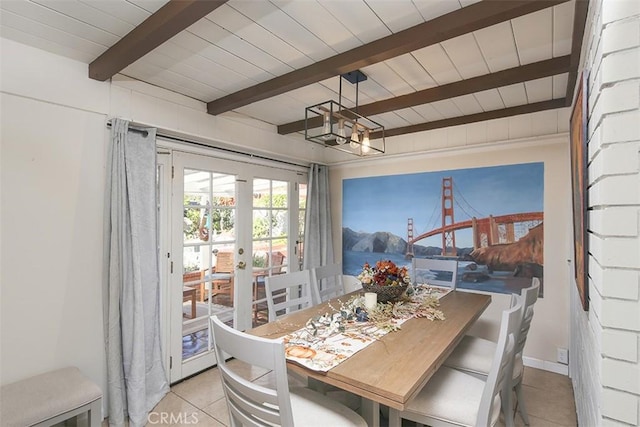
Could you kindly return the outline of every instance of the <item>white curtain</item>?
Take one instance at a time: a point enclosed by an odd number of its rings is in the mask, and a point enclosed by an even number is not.
[[[128,121],[116,119],[112,122],[111,137],[111,155],[107,172],[107,183],[105,230],[105,282],[107,296],[105,300],[106,340],[108,387],[108,411],[110,425],[123,426],[128,415],[130,426],[134,427],[146,425],[148,412],[159,402],[169,389],[162,360],[159,325],[159,267],[157,237],[156,165],[155,129],[140,131],[129,130]]]
[[[307,269],[333,263],[334,259],[333,247],[328,170],[326,166],[312,164],[310,167],[309,176],[305,223],[304,257],[303,268]]]

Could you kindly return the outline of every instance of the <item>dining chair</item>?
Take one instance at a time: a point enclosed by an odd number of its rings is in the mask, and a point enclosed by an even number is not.
[[[317,267],[311,269],[312,280],[315,302],[317,304],[345,294],[343,283],[342,272],[342,263],[335,263]]]
[[[449,287],[456,290],[457,276],[457,272],[458,260],[419,258],[412,258],[412,277],[414,284],[426,283],[432,285]]]
[[[487,427],[496,425],[499,417],[501,405],[500,395],[511,374],[513,357],[516,345],[516,336],[520,326],[520,311],[522,307],[522,298],[515,294],[516,305],[502,312],[500,332],[489,375],[483,380],[464,372],[444,366],[440,367],[423,388],[406,406],[402,411],[393,408],[389,409],[389,427],[400,427],[403,419],[435,427],[447,426]]]
[[[353,291],[362,290],[362,285],[360,281],[355,276],[351,275],[343,275],[342,280],[345,294],[353,292]]]
[[[289,387],[287,376],[284,343],[280,340],[274,340],[250,335],[231,328],[215,316],[211,316],[210,320],[213,337],[213,343],[231,422],[231,426],[256,426],[275,425],[287,427],[297,426],[366,426],[365,420],[354,411],[314,391],[304,387]],[[275,385],[259,385],[248,380],[238,369],[238,365],[226,363],[229,356],[251,366],[266,369],[273,372]],[[241,370],[246,372],[246,366],[242,366]]]
[[[513,372],[510,383],[509,391],[503,395],[503,411],[505,415],[505,423],[507,427],[514,426],[513,391],[516,395],[516,407],[526,425],[529,423],[522,391],[522,383],[524,370],[523,359],[523,352],[534,311],[534,305],[538,299],[540,283],[539,279],[534,277],[530,287],[522,290],[522,308],[520,312],[520,328],[517,334],[513,365]],[[444,365],[481,378],[485,378],[489,374],[493,356],[496,350],[496,342],[478,337],[466,335],[446,361]]]
[[[270,322],[284,315],[297,310],[313,306],[314,302],[311,274],[310,270],[304,270],[296,272],[265,277],[265,290],[269,314],[268,317]]]

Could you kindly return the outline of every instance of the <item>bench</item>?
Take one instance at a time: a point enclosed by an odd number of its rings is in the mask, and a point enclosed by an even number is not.
[[[68,367],[1,386],[0,391],[0,422],[2,426],[11,427],[38,426],[51,426],[83,413],[88,412],[89,425],[93,427],[101,426],[102,392],[98,386],[82,374],[78,368]]]

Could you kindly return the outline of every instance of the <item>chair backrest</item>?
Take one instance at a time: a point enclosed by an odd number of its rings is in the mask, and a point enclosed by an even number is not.
[[[218,273],[234,273],[234,261],[232,252],[218,252],[216,255],[216,259],[215,272]]]
[[[501,326],[493,361],[486,381],[481,400],[476,422],[475,426],[492,426],[499,416],[499,405],[497,405],[498,413],[494,412],[496,399],[499,402],[501,392],[511,392],[510,387],[510,381],[512,373],[516,344],[517,335],[520,327],[520,319],[523,302],[522,298],[517,295],[513,295],[516,304],[502,313]]]
[[[332,298],[344,295],[345,292],[343,284],[342,273],[342,265],[339,263],[335,263],[313,268],[311,271],[312,272],[313,294],[316,304],[326,301]]]
[[[534,307],[539,295],[540,280],[535,277],[532,280],[532,286],[528,288],[523,289],[521,293],[522,298],[521,321],[520,329],[517,337],[515,353],[517,355],[521,355],[523,351],[534,312]]]
[[[416,258],[412,258],[412,279],[414,283],[426,283],[431,285],[451,287],[452,289],[456,289],[457,277],[457,270],[458,262],[455,260],[437,259]]]
[[[265,277],[265,286],[266,296],[269,314],[269,321],[273,321],[281,316],[297,310],[313,306],[314,302],[312,287],[312,282],[310,270],[304,270],[296,272]]]
[[[272,269],[272,274],[278,274],[282,273],[283,265],[284,267],[284,262],[286,257],[282,252],[278,251],[277,252],[273,252],[271,255],[271,263],[269,267],[273,268]]]
[[[343,275],[342,279],[343,281],[344,293],[348,293],[362,289],[362,285],[360,281],[355,276],[349,275]]]
[[[293,426],[293,416],[291,408],[290,395],[287,379],[284,342],[267,339],[246,334],[229,327],[214,315],[209,318],[213,335],[213,344],[229,412],[232,426],[261,426],[268,425]],[[229,356],[253,366],[257,366],[273,371],[275,380],[275,388],[255,384],[233,370],[233,364],[229,365],[226,361]]]

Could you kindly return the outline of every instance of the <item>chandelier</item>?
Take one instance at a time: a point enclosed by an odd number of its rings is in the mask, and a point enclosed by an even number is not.
[[[340,75],[339,94],[339,101],[330,100],[305,108],[305,139],[321,145],[359,156],[381,154],[385,152],[384,126],[368,118],[358,114],[358,86],[359,82],[366,80],[367,76],[359,70]],[[356,85],[356,103],[354,109],[347,109],[342,104],[342,78]]]

